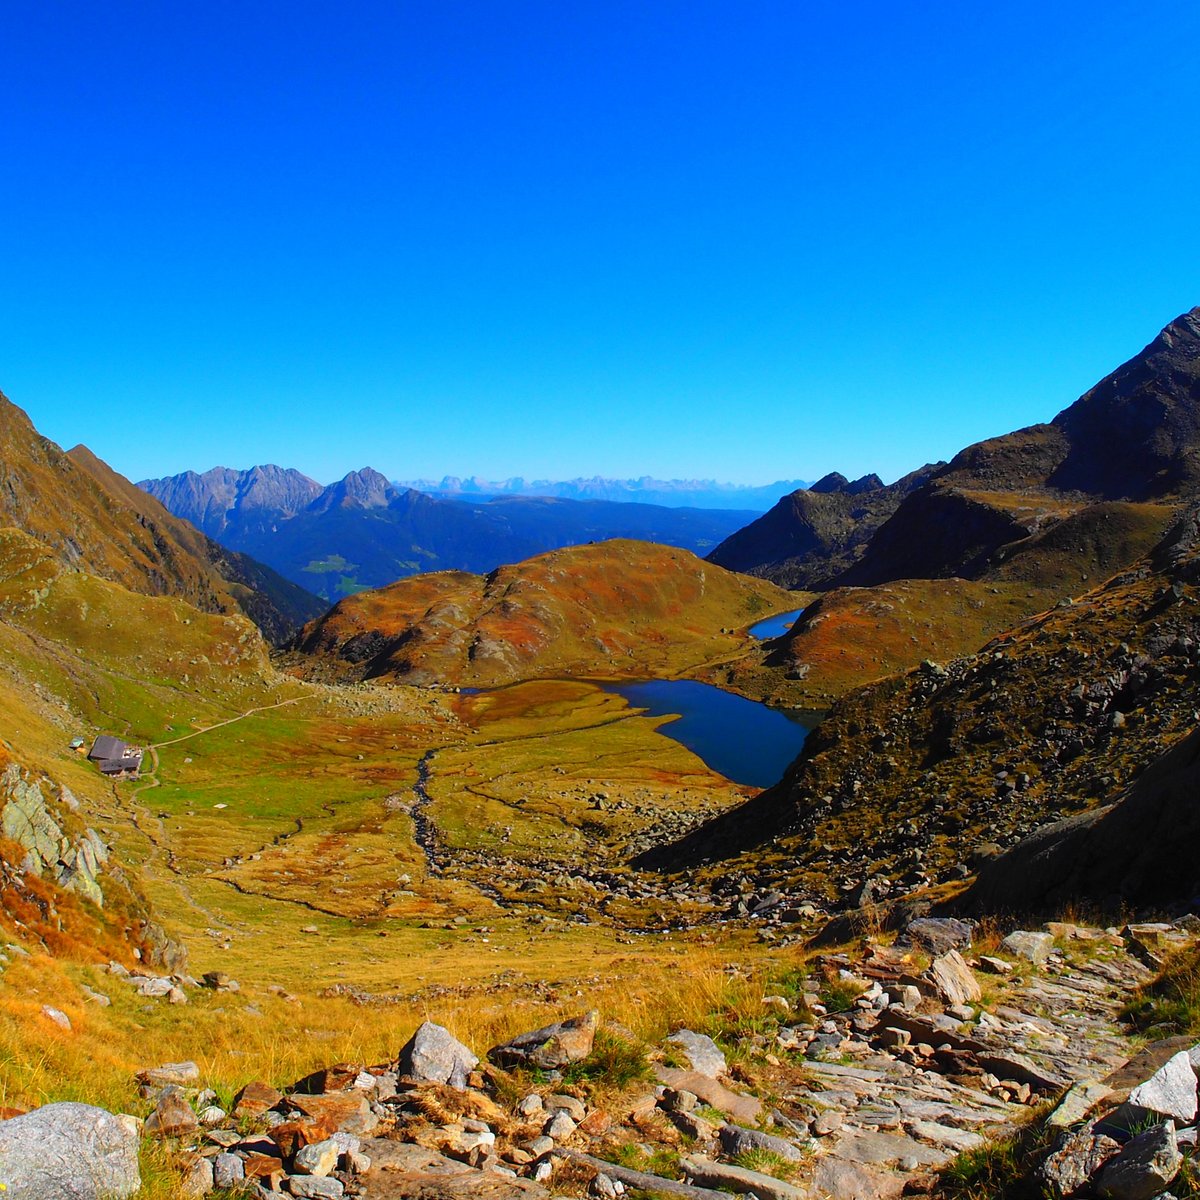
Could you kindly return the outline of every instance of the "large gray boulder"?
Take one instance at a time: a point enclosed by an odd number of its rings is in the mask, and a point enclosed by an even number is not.
[[[425,1082],[444,1084],[461,1090],[466,1088],[468,1075],[478,1064],[478,1058],[442,1026],[426,1021],[416,1031],[398,1054],[398,1069],[401,1075]]]
[[[132,1122],[128,1122],[100,1108],[78,1103],[58,1103],[48,1105],[21,1116],[0,1122],[0,1181],[6,1185],[4,1200],[124,1200],[140,1188],[138,1157],[139,1140]]]
[[[1187,1125],[1196,1118],[1198,1108],[1197,1077],[1187,1050],[1173,1056],[1147,1080],[1133,1089],[1129,1096],[1129,1104],[1166,1117],[1171,1117],[1181,1125]]]
[[[1165,1192],[1178,1173],[1183,1161],[1177,1142],[1174,1122],[1169,1120],[1147,1130],[1133,1138],[1115,1155],[1106,1162],[1098,1178],[1096,1190],[1106,1200],[1151,1200]]]

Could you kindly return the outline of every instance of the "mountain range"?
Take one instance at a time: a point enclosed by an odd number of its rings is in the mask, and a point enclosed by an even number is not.
[[[454,570],[483,573],[555,548],[614,538],[625,538],[671,545],[703,554],[754,517],[753,511],[670,508],[647,504],[512,495],[473,501],[438,498],[392,483],[372,468],[355,471],[326,487],[297,471],[269,465],[238,471],[222,468],[142,481],[138,486],[213,539],[271,565],[285,577],[332,602],[363,588],[384,586],[403,577],[427,571]]]
[[[663,506],[765,511],[783,496],[807,485],[802,480],[780,481],[765,485],[746,485],[723,483],[712,480],[660,480],[648,476],[623,480],[606,478],[598,476],[561,481],[538,480],[530,482],[518,476],[499,481],[489,481],[477,476],[466,478],[445,475],[441,480],[422,479],[399,484],[425,493],[453,498],[475,498],[505,495],[553,497],[565,499],[631,502]]]

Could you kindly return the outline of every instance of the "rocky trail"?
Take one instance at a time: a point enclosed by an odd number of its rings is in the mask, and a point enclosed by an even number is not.
[[[1064,923],[988,937],[954,918],[912,920],[897,942],[811,957],[792,997],[765,994],[737,1028],[714,1029],[721,1041],[686,1027],[651,1046],[593,1011],[518,1036],[479,1055],[428,1019],[389,1062],[334,1064],[282,1087],[254,1079],[224,1108],[192,1063],[163,1064],[137,1075],[150,1114],[142,1121],[88,1109],[112,1141],[158,1138],[174,1149],[194,1196],[225,1188],[248,1195],[415,1200],[477,1196],[514,1200],[586,1195],[611,1200],[627,1191],[703,1200],[732,1192],[765,1200],[861,1200],[940,1192],[946,1168],[1006,1137],[1035,1126],[1045,1130],[1047,1147],[1036,1171],[1047,1195],[1139,1200],[1163,1195],[1194,1149],[1200,1048],[1176,1037],[1138,1047],[1119,1023],[1119,1009],[1171,951],[1194,945],[1197,921],[1102,930]],[[22,1179],[14,1132],[83,1121],[82,1106],[51,1105],[0,1125],[9,1178]],[[236,983],[216,974],[196,980],[113,971],[143,996],[175,1001],[192,986],[236,990]],[[74,1166],[92,1152],[80,1134]],[[103,1169],[114,1172],[121,1155],[108,1154]]]

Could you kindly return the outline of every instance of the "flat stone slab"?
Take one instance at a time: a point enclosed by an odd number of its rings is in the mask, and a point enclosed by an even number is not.
[[[383,1139],[372,1139],[363,1141],[362,1150],[371,1160],[371,1169],[360,1177],[365,1196],[373,1200],[426,1200],[434,1196],[444,1200],[549,1200],[550,1194],[543,1186],[530,1180],[512,1178],[476,1169],[419,1146]]]
[[[1053,1128],[1066,1129],[1071,1128],[1079,1124],[1093,1108],[1112,1094],[1112,1088],[1096,1080],[1084,1080],[1073,1085],[1047,1120],[1047,1125]]]
[[[822,1156],[817,1163],[811,1186],[811,1194],[826,1200],[864,1200],[869,1197],[873,1200],[895,1200],[903,1194],[906,1177],[898,1172],[882,1171],[866,1165],[846,1161],[830,1156]]]
[[[844,1128],[830,1139],[833,1143],[830,1155],[848,1162],[880,1166],[895,1164],[903,1159],[913,1159],[921,1166],[940,1166],[954,1155],[903,1135],[884,1132],[871,1132]]]
[[[754,1097],[734,1093],[712,1078],[697,1072],[659,1066],[655,1072],[660,1082],[677,1091],[690,1091],[702,1101],[731,1117],[739,1124],[751,1125],[755,1124],[762,1110],[762,1103]]]

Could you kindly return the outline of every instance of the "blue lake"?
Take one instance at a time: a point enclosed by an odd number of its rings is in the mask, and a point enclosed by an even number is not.
[[[818,714],[804,713],[791,714],[702,683],[684,679],[604,684],[604,690],[621,695],[630,705],[645,709],[652,716],[673,715],[677,718],[663,725],[658,731],[689,748],[714,771],[737,783],[762,788],[774,785],[799,753],[808,733],[817,724]]]
[[[803,613],[804,609],[799,609],[772,616],[750,626],[748,631],[752,637],[762,640],[766,640],[782,636]]]

